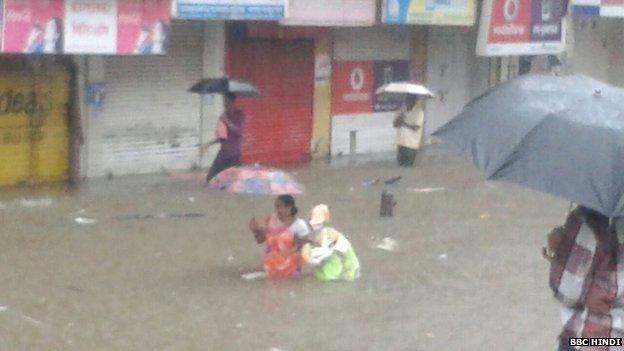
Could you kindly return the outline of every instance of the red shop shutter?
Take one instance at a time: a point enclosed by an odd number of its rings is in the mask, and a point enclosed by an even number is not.
[[[250,80],[260,89],[261,98],[241,98],[236,104],[248,115],[244,132],[243,151],[243,163],[277,163],[298,162],[306,159],[309,153],[310,142],[312,133],[312,111],[314,72],[313,42],[306,40],[268,40],[253,39],[241,41],[235,41],[229,44],[229,76]]]

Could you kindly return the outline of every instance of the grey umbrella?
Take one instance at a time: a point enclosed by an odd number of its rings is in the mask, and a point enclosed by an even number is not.
[[[259,95],[259,91],[252,83],[239,79],[223,77],[225,78],[213,78],[203,79],[194,84],[188,91],[191,92],[201,94],[216,94],[233,93],[237,95]]]
[[[434,135],[441,138],[445,144],[458,151],[474,163],[490,179],[509,181],[567,199],[594,209],[610,217],[624,216],[624,89],[616,88],[581,75],[563,77],[526,75],[500,85],[468,104],[457,117],[436,131]]]

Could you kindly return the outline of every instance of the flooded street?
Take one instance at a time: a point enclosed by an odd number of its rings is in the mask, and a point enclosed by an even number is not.
[[[564,221],[568,203],[513,185],[485,182],[471,165],[433,149],[427,151],[416,168],[400,169],[393,160],[351,165],[312,164],[309,168],[292,171],[308,190],[296,199],[303,216],[317,203],[327,203],[333,211],[333,224],[348,236],[360,258],[363,277],[354,283],[320,283],[308,275],[294,280],[278,282],[241,279],[242,274],[261,270],[262,247],[256,244],[246,227],[249,217],[267,215],[272,209],[273,198],[232,194],[207,190],[200,181],[176,179],[166,175],[143,176],[93,180],[74,193],[57,188],[30,190],[4,190],[0,200],[0,350],[449,350],[479,351],[492,348],[507,350],[554,350],[560,326],[559,309],[547,285],[548,265],[540,253],[546,232]],[[384,188],[393,194],[397,203],[394,219],[379,219],[380,194]],[[395,251],[382,250],[376,246],[395,241]],[[382,181],[401,175],[402,179],[385,187]],[[366,182],[379,178],[382,184],[370,185]]]

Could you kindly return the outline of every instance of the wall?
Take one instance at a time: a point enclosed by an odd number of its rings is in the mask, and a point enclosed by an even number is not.
[[[623,20],[619,18],[584,17],[576,17],[568,20],[569,25],[568,38],[568,48],[564,62],[564,73],[572,73],[583,74],[604,82],[618,86],[624,87],[624,29]]]
[[[225,23],[221,21],[209,21],[205,23],[205,28],[203,64],[203,78],[212,78],[225,76],[225,60],[226,34]],[[201,140],[204,142],[214,139],[214,129],[219,117],[223,111],[223,103],[222,96],[219,95],[207,96],[200,97],[200,116],[200,126]],[[209,148],[203,153],[200,154],[200,165],[205,168],[210,167],[219,149],[218,144]]]
[[[432,26],[428,28],[427,45],[426,84],[437,95],[432,99],[427,100],[425,106],[426,117],[425,132],[427,138],[434,132],[461,112],[465,104],[480,95],[488,89],[490,71],[493,67],[491,59],[478,56],[475,53],[477,30],[455,27]]]

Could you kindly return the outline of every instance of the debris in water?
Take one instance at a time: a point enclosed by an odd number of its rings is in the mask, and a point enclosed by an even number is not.
[[[37,326],[39,326],[43,323],[42,322],[25,315],[22,315],[22,318],[31,324],[31,325],[39,327]]]
[[[117,220],[142,220],[153,219],[158,218],[156,219],[177,218],[197,218],[206,216],[202,213],[180,213],[174,214],[160,213],[156,215],[149,214],[145,215],[137,215],[139,214],[131,215],[119,216],[113,217]]]
[[[396,176],[398,177],[394,177],[389,179],[384,182],[384,184],[389,185],[393,184],[397,182],[401,179],[403,178],[400,176]]]
[[[8,307],[4,306],[0,306],[0,312],[4,312],[8,310]]]
[[[434,338],[435,336],[435,334],[430,332],[426,333],[426,336],[429,338]]]
[[[356,189],[352,186],[348,189],[352,192],[356,191],[354,190]]]
[[[188,201],[193,203],[194,201],[195,203],[195,198],[194,197],[190,197],[189,196]]]
[[[267,275],[266,272],[262,271],[257,271],[259,272],[254,272],[242,274],[241,277],[242,279],[250,281],[253,280],[257,280],[266,278]]]
[[[439,255],[439,259],[443,260],[448,258],[448,255],[445,253]]]
[[[362,186],[366,187],[378,184],[381,181],[379,180],[381,179],[377,178],[373,180],[364,181],[362,182]]]
[[[241,323],[237,323],[236,326],[238,328],[242,328],[243,326],[243,324]]]
[[[408,188],[407,191],[411,192],[422,193],[426,193],[443,191],[447,190],[443,187],[435,187],[431,188]]]
[[[233,261],[234,260],[234,256],[233,255],[229,255],[227,258],[228,261]]]
[[[32,199],[27,199],[23,198],[18,201],[20,207],[26,208],[47,207],[49,207],[53,205],[54,201],[50,198]]]
[[[377,245],[377,248],[387,251],[396,251],[396,250],[398,246],[397,242],[393,239],[389,237],[386,237],[382,239],[381,243]]]
[[[97,220],[90,218],[82,217],[78,217],[74,219],[75,223],[83,225],[89,225],[97,223]]]
[[[272,347],[268,350],[271,351],[284,351],[283,349],[275,347]]]
[[[290,291],[289,294],[290,297],[293,298],[294,298],[296,294],[295,293],[294,291]]]
[[[480,219],[484,219],[483,220],[491,218],[489,217],[491,216],[487,213],[483,213],[480,215]]]

